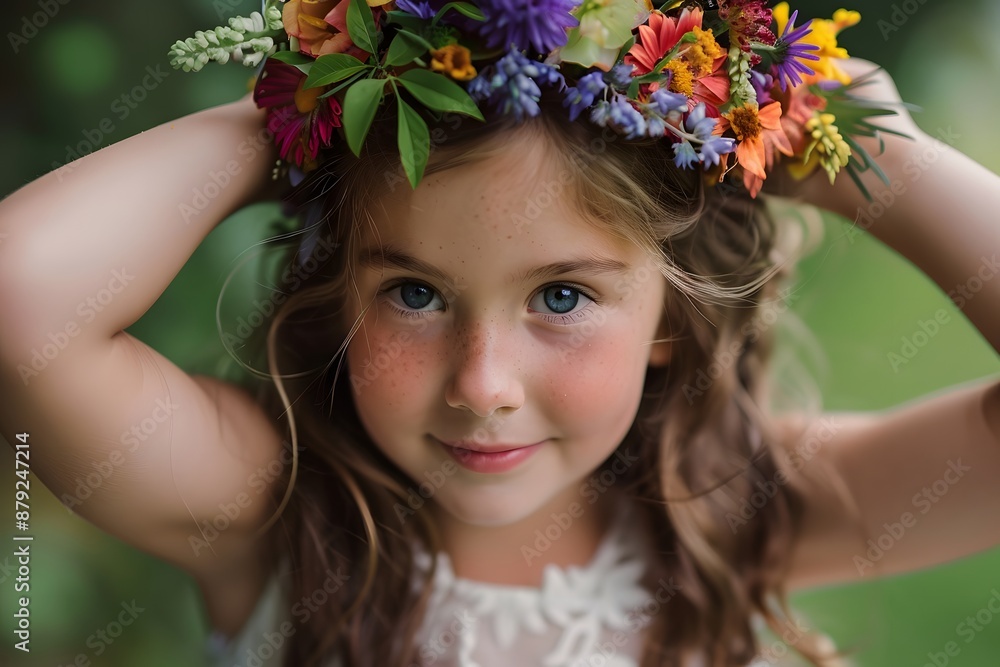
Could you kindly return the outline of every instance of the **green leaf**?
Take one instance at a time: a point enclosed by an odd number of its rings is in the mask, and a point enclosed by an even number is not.
[[[399,30],[389,47],[386,58],[386,65],[393,66],[405,65],[411,62],[428,51],[429,43],[419,36],[404,30]]]
[[[449,2],[443,6],[436,13],[431,22],[432,25],[436,25],[439,20],[449,9],[454,8],[462,14],[469,18],[479,21],[485,21],[485,15],[476,7],[470,3],[462,2]]]
[[[330,84],[344,79],[360,71],[373,68],[352,56],[341,53],[321,55],[316,59],[303,88],[310,88]]]
[[[359,71],[353,75],[319,96],[319,99],[325,98],[338,92],[342,89],[352,84],[359,79],[366,73],[363,71]]]
[[[481,120],[485,120],[474,101],[464,89],[443,75],[434,73],[424,69],[411,69],[401,74],[398,78],[399,82],[420,102],[430,108],[440,111],[461,113]]]
[[[278,51],[270,55],[269,58],[291,65],[296,66],[304,65],[313,63],[314,59],[307,56],[301,53],[288,50],[281,51]]]
[[[360,151],[382,98],[385,83],[385,79],[363,79],[348,88],[344,99],[342,119],[345,134],[350,148],[355,155],[360,157]]]
[[[412,187],[416,188],[423,175],[430,151],[430,138],[427,125],[417,112],[397,94],[398,108],[398,144],[402,164]]]
[[[376,53],[380,35],[377,30],[371,9],[365,0],[350,0],[347,10],[346,19],[349,37],[356,46],[372,54]]]

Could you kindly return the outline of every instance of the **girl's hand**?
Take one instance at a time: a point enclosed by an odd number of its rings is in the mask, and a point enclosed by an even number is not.
[[[878,137],[856,137],[857,141],[868,153],[889,179],[891,189],[893,183],[901,184],[908,164],[930,146],[936,145],[936,140],[924,133],[917,125],[904,104],[890,75],[873,62],[851,57],[839,64],[855,80],[868,75],[869,81],[855,88],[851,93],[857,97],[877,102],[881,106],[895,109],[897,114],[872,118],[872,124],[890,131],[879,133]],[[856,219],[859,209],[866,209],[870,203],[844,169],[838,174],[835,183],[831,185],[825,172],[818,169],[803,181],[796,181],[785,174],[776,174],[780,183],[778,191],[784,196],[790,196],[835,212],[850,219]],[[869,169],[860,176],[872,196],[888,187]],[[907,136],[899,136],[890,132],[896,132]]]

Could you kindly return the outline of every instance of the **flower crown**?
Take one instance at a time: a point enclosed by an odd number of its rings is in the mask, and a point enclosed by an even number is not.
[[[354,154],[359,155],[377,110],[391,97],[397,107],[398,146],[405,175],[414,189],[421,180],[430,150],[430,132],[418,106],[433,119],[452,112],[483,120],[481,105],[521,119],[538,115],[543,87],[560,94],[570,122],[582,117],[628,138],[660,138],[671,142],[675,164],[680,168],[700,169],[716,184],[735,168],[755,198],[773,166],[785,155],[794,176],[802,178],[821,166],[832,181],[843,168],[868,196],[857,174],[871,168],[888,184],[888,180],[855,138],[879,136],[869,118],[897,112],[852,94],[869,76],[852,80],[836,63],[848,54],[836,44],[839,31],[860,21],[859,13],[839,9],[831,20],[811,20],[800,25],[785,1],[770,9],[767,0],[670,0],[656,10],[647,0],[265,0],[260,13],[229,19],[228,24],[175,43],[170,52],[172,67],[197,72],[209,61],[235,61],[257,68],[252,99],[268,112],[267,123],[293,185],[322,161],[324,149],[343,139]]]

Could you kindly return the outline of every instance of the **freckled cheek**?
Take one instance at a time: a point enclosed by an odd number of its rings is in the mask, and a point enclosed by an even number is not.
[[[562,410],[563,414],[579,420],[581,424],[608,421],[631,423],[631,415],[622,414],[636,407],[644,378],[643,366],[639,357],[643,350],[632,345],[633,334],[626,330],[616,331],[606,329],[586,338],[580,337],[557,349],[547,360],[544,372],[547,382],[546,391],[553,408]]]
[[[404,417],[409,411],[418,412],[428,400],[427,392],[433,385],[429,380],[429,370],[440,363],[440,350],[420,335],[419,328],[372,325],[373,318],[366,318],[365,325],[357,332],[349,345],[347,355],[355,398],[359,410],[370,412],[374,411]]]

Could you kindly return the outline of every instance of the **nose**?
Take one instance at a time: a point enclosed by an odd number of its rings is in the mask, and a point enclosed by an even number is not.
[[[508,332],[502,327],[480,322],[471,324],[457,331],[453,353],[452,371],[446,390],[446,401],[450,407],[469,410],[481,417],[488,417],[501,408],[519,409],[524,403],[524,388],[520,380],[516,356],[511,353],[512,347]]]

